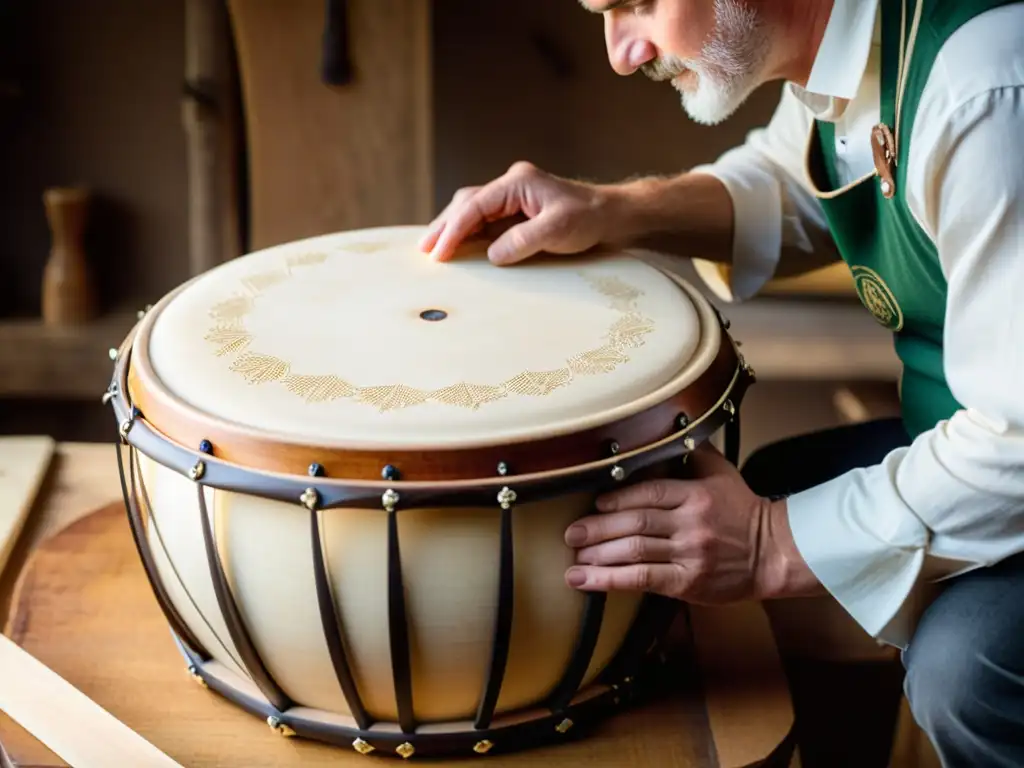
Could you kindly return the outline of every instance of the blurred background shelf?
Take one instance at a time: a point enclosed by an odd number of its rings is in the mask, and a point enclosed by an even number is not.
[[[99,400],[108,386],[112,370],[109,349],[118,346],[137,321],[141,304],[107,313],[91,323],[68,327],[51,327],[36,319],[14,319],[0,320],[0,397],[11,398],[51,399],[65,401]]]
[[[894,381],[899,377],[901,366],[893,347],[892,334],[881,327],[859,303],[820,299],[784,298],[764,298],[737,305],[717,305],[731,324],[730,333],[742,344],[741,351],[756,372],[759,380],[818,381],[846,380],[853,381]]]

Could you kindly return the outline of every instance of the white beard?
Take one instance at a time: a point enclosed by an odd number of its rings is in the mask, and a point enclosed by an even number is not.
[[[698,59],[684,59],[670,56],[651,63],[644,68],[649,77],[656,80],[671,79],[690,70],[692,73],[687,84],[671,82],[680,95],[683,108],[694,121],[707,125],[715,125],[731,117],[749,96],[760,84],[760,76],[770,47],[770,35],[757,13],[741,0],[714,0],[716,24]]]

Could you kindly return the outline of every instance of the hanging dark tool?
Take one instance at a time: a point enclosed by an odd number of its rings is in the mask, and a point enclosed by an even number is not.
[[[348,0],[325,0],[325,17],[322,44],[321,78],[328,85],[345,85],[351,81],[354,73],[351,60]]]

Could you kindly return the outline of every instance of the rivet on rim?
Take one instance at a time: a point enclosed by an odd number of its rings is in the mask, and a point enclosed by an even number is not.
[[[735,415],[735,407],[731,400],[727,399],[722,406],[724,410],[731,415]]]
[[[517,495],[515,491],[506,486],[501,489],[497,495],[497,499],[502,509],[509,509],[514,504],[517,499]]]
[[[389,481],[396,481],[399,477],[399,472],[395,466],[389,464],[382,468],[381,475],[382,479]]]
[[[312,477],[321,477],[325,475],[325,469],[321,464],[317,463],[311,463],[308,468],[307,473]]]
[[[556,726],[556,730],[560,733],[564,734],[573,727],[573,723],[571,719],[567,718],[563,720]]]
[[[413,756],[415,749],[413,745],[408,742],[404,742],[394,749],[403,759],[407,759]]]
[[[485,739],[476,743],[473,748],[474,752],[481,754],[485,754],[493,748],[494,744],[489,740]]]
[[[625,478],[626,474],[624,469],[618,465],[614,465],[611,470],[611,475],[613,479],[617,481],[621,481]]]
[[[131,429],[133,425],[133,419],[127,419],[121,422],[119,430],[123,442],[127,442],[126,438]]]
[[[118,357],[118,349],[113,347],[108,350],[108,356],[111,361],[117,361]]]
[[[287,725],[281,722],[281,720],[275,716],[269,716],[266,721],[269,727],[280,735],[287,737],[291,737],[296,735],[295,731]]]
[[[195,665],[188,665],[187,671],[190,677],[203,688],[209,688],[204,678],[199,673]]]
[[[499,476],[505,476],[509,473],[509,468],[508,464],[504,461],[499,461],[497,465],[497,472]]]
[[[356,738],[352,744],[353,748],[359,753],[363,755],[368,755],[376,749],[373,746],[361,738]]]
[[[387,489],[382,495],[381,499],[383,508],[389,512],[393,512],[395,507],[400,500],[400,496],[394,489]]]
[[[208,455],[212,455],[213,451],[213,447],[211,441],[207,439],[202,439],[199,445],[199,451],[203,453]]]
[[[188,475],[194,481],[201,479],[205,473],[205,464],[202,460],[198,460],[189,470]]]
[[[300,499],[301,503],[308,509],[312,511],[318,507],[320,502],[320,494],[315,488],[309,487],[301,494]]]
[[[693,451],[697,445],[695,441],[692,437],[688,437],[684,439],[684,447],[689,451]]]
[[[685,414],[680,414],[676,420],[676,425],[679,430],[685,429],[689,426],[690,422],[689,417]]]

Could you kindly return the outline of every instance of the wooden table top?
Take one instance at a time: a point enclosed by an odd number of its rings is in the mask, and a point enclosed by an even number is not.
[[[738,768],[761,765],[792,730],[793,717],[789,694],[767,619],[759,606],[739,606],[727,609],[696,609],[693,614],[704,693],[703,701],[671,699],[645,704],[637,711],[620,713],[591,737],[538,752],[493,756],[490,762],[500,766],[538,766],[557,758],[565,766],[660,768]],[[186,766],[233,765],[241,758],[249,765],[363,765],[368,759],[345,750],[294,742],[282,749],[281,739],[254,718],[208,692],[197,689],[168,654],[165,626],[156,631],[137,632],[138,641],[153,645],[131,648],[128,665],[159,687],[175,709],[179,698],[201,702],[196,721],[171,729],[133,711],[134,690],[97,687],[85,672],[67,675],[68,682],[85,689],[98,704],[130,724],[148,740]],[[14,594],[25,569],[56,562],[62,556],[46,549],[57,533],[116,527],[115,536],[127,535],[127,524],[116,516],[91,514],[122,499],[113,444],[65,444],[57,444],[53,465],[0,582],[0,616],[7,616],[19,606]],[[0,712],[0,739],[17,765],[50,766],[67,765],[4,714]],[[46,639],[25,646],[44,664],[55,664],[57,671],[75,668],[64,660],[68,640],[62,645]],[[66,534],[61,533],[64,556],[71,559],[89,556],[68,546]],[[255,763],[239,752],[240,744],[265,755]],[[39,601],[36,622],[45,623],[49,598]],[[155,615],[155,600],[141,603]],[[222,742],[225,752],[211,760]],[[54,589],[79,588],[71,582]],[[461,765],[462,759],[437,764]],[[77,655],[89,654],[85,646]]]

